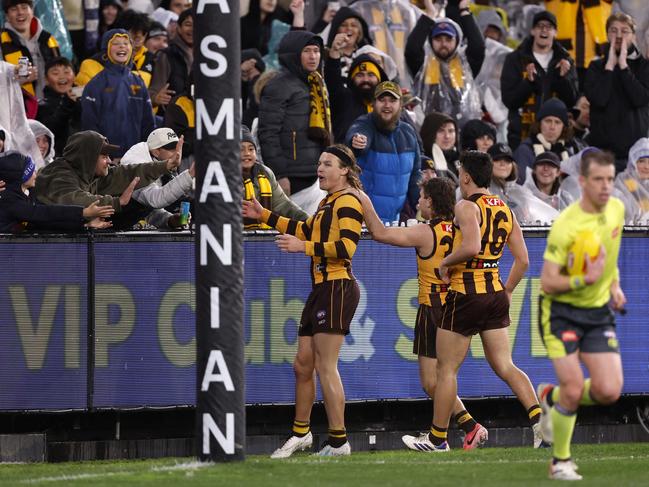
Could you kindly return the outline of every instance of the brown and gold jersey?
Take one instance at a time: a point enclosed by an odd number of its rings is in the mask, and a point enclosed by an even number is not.
[[[421,256],[417,250],[417,261],[419,292],[418,298],[419,304],[431,306],[433,298],[438,304],[443,304],[449,287],[441,280],[438,269],[443,258],[450,254],[453,249],[453,242],[455,230],[452,222],[440,219],[436,219],[431,221],[428,225],[431,230],[433,239],[433,247],[431,253],[427,256]]]
[[[360,238],[363,215],[362,205],[356,196],[347,193],[342,195],[340,191],[329,195],[320,202],[317,212],[304,222],[289,219],[273,213],[268,210],[264,210],[261,220],[282,233],[291,234],[304,241],[306,245],[305,253],[312,257],[311,271],[313,284],[340,279],[354,279],[351,267],[351,261]]]
[[[475,194],[466,199],[473,202],[478,206],[480,213],[481,248],[479,253],[469,261],[455,266],[451,270],[451,289],[464,294],[483,294],[496,292],[505,289],[499,277],[498,267],[500,258],[513,227],[513,215],[506,203],[499,196],[483,194]],[[458,234],[453,245],[461,245],[461,235]]]

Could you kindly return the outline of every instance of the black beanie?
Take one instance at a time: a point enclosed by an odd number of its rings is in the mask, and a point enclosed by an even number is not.
[[[2,0],[3,8],[4,12],[6,13],[9,9],[11,7],[18,6],[16,5],[23,4],[28,4],[32,9],[32,11],[34,6],[33,4],[33,0]]]
[[[568,111],[566,106],[564,102],[557,98],[551,98],[544,102],[541,106],[537,114],[536,119],[539,123],[543,118],[550,116],[554,116],[558,118],[567,126],[568,124]]]
[[[251,59],[255,59],[255,63],[256,69],[262,73],[265,71],[266,67],[265,62],[264,62],[260,52],[254,48],[246,49],[241,51],[241,62]]]

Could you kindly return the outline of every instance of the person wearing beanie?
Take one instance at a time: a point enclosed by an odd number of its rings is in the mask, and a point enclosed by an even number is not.
[[[632,144],[649,133],[649,60],[637,49],[635,36],[636,26],[634,19],[628,15],[619,12],[610,16],[606,22],[608,42],[605,46],[605,55],[601,58],[592,61],[587,72],[584,91],[590,103],[590,133],[585,142],[613,152],[616,159],[616,172],[623,171],[627,166],[627,157]]]
[[[266,69],[266,65],[262,58],[261,53],[256,48],[246,49],[241,52],[241,92],[243,112],[242,115],[242,125],[251,126],[254,120],[258,115],[259,107],[254,95],[256,84],[262,74]]]
[[[328,91],[321,74],[323,49],[322,39],[309,31],[291,31],[284,36],[278,50],[281,68],[278,74],[267,83],[263,89],[259,106],[259,118],[258,135],[264,163],[272,169],[285,193],[310,215],[324,195],[319,188],[316,172],[319,155],[332,139],[332,130]],[[295,200],[296,194],[306,190],[298,198],[307,198]]]
[[[502,101],[509,110],[508,143],[512,149],[516,150],[520,143],[530,135],[532,124],[537,120],[536,115],[543,104],[552,97],[560,99],[566,106],[572,107],[577,99],[578,91],[578,80],[574,61],[564,47],[556,40],[557,32],[557,19],[552,13],[542,10],[534,15],[530,34],[515,51],[507,55],[501,75],[501,83]],[[519,171],[524,174],[525,170]]]
[[[459,130],[456,121],[448,115],[442,113],[434,112],[427,115],[424,120],[420,130],[420,136],[422,141],[423,153],[434,161],[435,170],[438,176],[444,175],[452,179],[457,183],[457,163],[459,160]]]
[[[145,42],[145,46],[151,54],[155,57],[159,51],[166,49],[168,47],[169,35],[166,29],[161,23],[152,20]]]
[[[294,220],[303,221],[307,219],[308,215],[286,195],[277,181],[274,172],[258,160],[258,148],[257,141],[246,125],[241,125],[240,155],[244,192],[244,199],[250,201],[254,198],[265,208],[277,214]],[[243,222],[245,230],[268,229],[272,227],[253,219],[244,218]]]
[[[121,147],[115,155],[122,156],[128,148],[144,140],[155,129],[154,117],[148,92],[142,78],[132,72],[132,45],[127,31],[120,29],[113,29],[104,34],[102,42],[103,51],[107,61],[104,69],[89,82],[84,89],[81,104],[81,130],[93,130],[107,137]]]
[[[41,97],[45,83],[45,64],[50,60],[61,55],[58,42],[50,33],[43,29],[41,22],[34,14],[32,0],[2,0],[3,9],[5,16],[5,24],[0,33],[0,50],[3,60],[17,66],[21,57],[27,57],[32,67],[27,77],[20,78],[25,99],[35,102]]]
[[[514,152],[514,157],[518,165],[519,177],[518,181],[521,185],[526,180],[528,168],[532,168],[535,158],[541,153],[549,151],[554,153],[558,156],[560,161],[564,161],[579,151],[574,140],[572,129],[568,119],[568,111],[564,102],[556,98],[551,98],[542,105],[536,115],[536,122],[531,126],[530,136],[523,141]]]
[[[479,74],[485,55],[485,44],[475,19],[469,10],[469,0],[460,0],[459,9],[450,4],[447,10],[448,18],[436,18],[438,13],[431,2],[426,8],[425,14],[420,17],[415,28],[409,35],[405,51],[405,55],[409,70],[414,78],[413,90],[422,100],[422,108],[425,115],[434,111],[446,113],[455,118],[461,128],[470,119],[478,118],[482,116],[480,93],[475,82],[475,77]]]
[[[110,222],[103,220],[113,215],[114,209],[110,206],[99,206],[97,201],[91,202],[87,207],[71,205],[45,205],[37,201],[33,196],[30,190],[34,188],[37,175],[35,164],[30,157],[15,151],[8,151],[0,155],[0,180],[4,181],[5,187],[0,193],[0,233],[19,233],[33,231],[81,231],[85,228],[107,228],[111,226]]]
[[[497,136],[495,127],[489,123],[478,119],[474,119],[468,121],[462,129],[461,144],[462,151],[467,150],[477,150],[483,152],[488,152],[488,149],[496,143]]]
[[[332,122],[334,133],[334,140],[340,143],[344,142],[347,131],[354,121],[359,117],[373,111],[374,91],[377,85],[384,81],[388,81],[387,75],[375,59],[370,54],[362,54],[354,59],[350,67],[347,79],[341,75],[340,56],[338,48],[342,37],[337,36],[329,51],[329,55],[325,62],[325,80],[330,94],[331,104]]]

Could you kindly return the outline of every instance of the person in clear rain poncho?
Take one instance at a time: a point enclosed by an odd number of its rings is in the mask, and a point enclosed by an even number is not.
[[[627,224],[640,224],[645,225],[649,224],[649,138],[644,137],[639,140],[630,148],[627,168],[622,172],[617,175],[615,182],[615,196],[619,198],[624,202],[625,208],[625,220]]]

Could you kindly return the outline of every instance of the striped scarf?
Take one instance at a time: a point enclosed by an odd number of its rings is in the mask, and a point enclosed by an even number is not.
[[[308,79],[310,102],[310,110],[308,135],[312,140],[319,141],[324,145],[330,145],[332,140],[331,115],[327,89],[322,76],[317,70],[308,75]]]
[[[251,178],[256,176],[253,174],[243,180],[245,196],[244,194],[244,199],[250,201],[254,197],[258,200],[263,207],[272,210],[272,190],[270,182],[264,172],[258,171],[256,177],[259,188],[259,194],[256,195],[255,186]],[[244,229],[267,229],[272,228],[267,225],[261,223],[255,219],[244,218]]]

